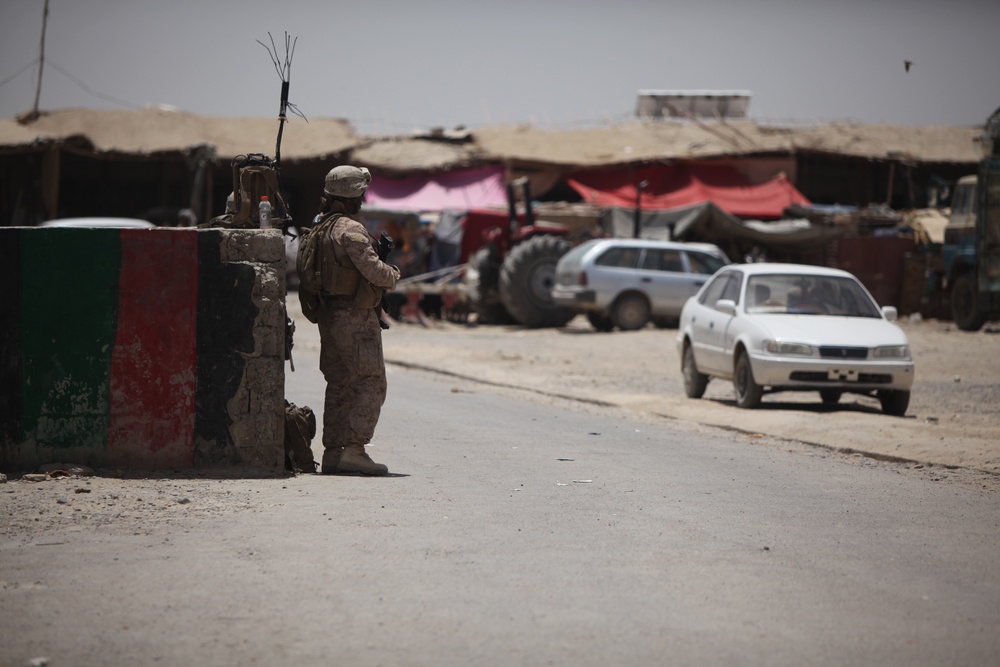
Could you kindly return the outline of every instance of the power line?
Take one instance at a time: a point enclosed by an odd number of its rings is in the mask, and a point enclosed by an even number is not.
[[[54,61],[50,59],[48,61],[49,65],[70,79],[86,92],[91,95],[100,99],[111,102],[130,109],[138,109],[142,105],[137,105],[94,90],[89,87],[85,83]]]
[[[0,87],[8,83],[16,78],[30,68],[39,63],[40,58],[36,58],[36,59],[27,64],[20,69],[16,72],[8,77],[0,81]]]

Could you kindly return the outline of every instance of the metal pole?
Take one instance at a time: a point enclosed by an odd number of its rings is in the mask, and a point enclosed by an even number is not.
[[[634,214],[634,219],[633,232],[634,238],[640,238],[641,228],[641,192],[648,187],[648,181],[644,180],[636,185],[636,196]]]

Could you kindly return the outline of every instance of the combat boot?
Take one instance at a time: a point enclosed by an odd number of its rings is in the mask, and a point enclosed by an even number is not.
[[[322,457],[321,474],[336,474],[338,469],[343,452],[343,447],[331,447],[325,449]]]
[[[359,473],[364,475],[377,476],[388,474],[388,469],[385,465],[374,462],[366,452],[363,444],[345,446],[343,451],[337,468],[337,472],[342,474],[349,473]]]

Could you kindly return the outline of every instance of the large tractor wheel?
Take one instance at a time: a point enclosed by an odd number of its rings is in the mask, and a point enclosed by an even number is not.
[[[541,235],[525,240],[509,252],[501,268],[499,284],[500,298],[508,313],[524,326],[535,328],[563,326],[577,314],[568,308],[558,306],[552,301],[551,291],[555,283],[557,261],[570,249],[571,245],[565,238],[549,235]]]
[[[470,266],[478,275],[478,281],[472,288],[470,296],[472,303],[472,307],[477,316],[478,323],[496,325],[513,323],[513,319],[508,313],[500,299],[499,292],[499,279],[501,262],[499,252],[493,244],[487,244],[479,249],[469,260]]]
[[[971,272],[967,272],[957,277],[951,289],[951,306],[953,319],[958,328],[965,331],[978,331],[983,325],[987,318],[985,312],[979,308],[977,288]]]

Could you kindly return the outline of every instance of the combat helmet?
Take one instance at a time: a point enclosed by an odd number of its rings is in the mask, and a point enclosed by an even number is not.
[[[329,195],[340,197],[352,198],[364,195],[372,176],[367,168],[347,165],[340,165],[330,170],[326,176],[324,186],[324,192]]]

